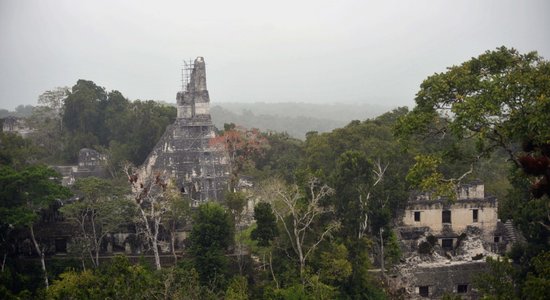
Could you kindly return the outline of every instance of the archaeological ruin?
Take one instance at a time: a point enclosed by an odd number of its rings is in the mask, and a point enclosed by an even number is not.
[[[227,162],[224,150],[211,144],[211,139],[215,137],[215,133],[209,110],[210,100],[206,84],[205,60],[201,57],[197,57],[193,63],[187,63],[184,71],[182,91],[177,93],[177,120],[167,128],[164,134],[146,160],[140,171],[141,178],[150,178],[159,172],[174,179],[182,193],[191,199],[193,206],[197,206],[201,203],[210,200],[222,200],[228,175],[227,170]]]
[[[394,286],[401,288],[410,299],[438,299],[447,294],[457,294],[472,299],[477,299],[476,291],[472,287],[473,278],[477,274],[488,271],[485,259],[489,257],[496,258],[510,248],[512,244],[518,241],[518,234],[510,221],[503,223],[497,218],[498,202],[496,198],[485,194],[483,183],[477,181],[459,186],[457,198],[453,200],[434,196],[428,193],[413,193],[403,213],[398,231],[402,249],[404,254],[402,262],[395,267],[396,274],[391,280]]]

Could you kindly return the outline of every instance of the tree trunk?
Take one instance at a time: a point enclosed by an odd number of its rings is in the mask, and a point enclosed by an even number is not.
[[[174,263],[177,264],[177,256],[175,246],[175,239],[176,241],[175,232],[176,229],[175,229],[174,227],[171,233],[171,248],[174,259]]]
[[[44,280],[46,288],[47,290],[49,287],[49,282],[46,268],[44,251],[41,250],[37,241],[34,234],[33,226],[32,223],[29,227],[32,241],[35,247],[36,252],[39,254],[41,262],[42,269],[44,274]]]
[[[302,246],[303,246],[302,241],[300,238],[300,234],[297,228],[298,228],[298,223],[296,218],[295,217],[293,221],[294,225],[294,232],[293,230],[296,246],[296,248],[299,260],[300,266],[300,277],[302,281],[302,284],[306,285],[305,284],[304,272],[305,266],[305,258],[303,253]]]
[[[4,253],[3,258],[1,269],[1,272],[4,272],[6,259],[7,257],[7,253]]]
[[[158,240],[159,226],[160,220],[154,220],[154,230],[152,242],[153,246],[153,251],[155,259],[155,263],[156,267],[157,270],[161,270],[160,258],[159,253],[158,244]]]
[[[276,288],[279,289],[279,284],[275,276],[272,265],[272,253],[270,250],[269,255],[269,265],[271,274],[274,281],[276,285]]]
[[[93,236],[94,247],[95,257],[94,264],[96,268],[99,267],[99,246],[97,234],[95,224],[95,219],[93,215],[92,214],[91,220],[92,224]]]
[[[144,210],[140,206],[139,208],[142,215],[143,221],[145,223],[146,235],[147,238],[150,242],[152,247],[155,260],[155,265],[157,270],[160,270],[161,268],[159,253],[158,248],[158,240],[159,224],[161,220],[158,218],[152,218],[153,220],[154,232],[149,224],[149,220]],[[151,216],[154,216],[153,209],[153,205],[151,205]]]

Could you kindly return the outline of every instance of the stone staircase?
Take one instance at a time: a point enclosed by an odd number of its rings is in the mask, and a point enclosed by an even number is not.
[[[512,221],[513,220],[508,220],[503,224],[506,231],[506,237],[508,241],[512,244],[519,243],[525,243],[525,239],[518,231],[515,227]]]

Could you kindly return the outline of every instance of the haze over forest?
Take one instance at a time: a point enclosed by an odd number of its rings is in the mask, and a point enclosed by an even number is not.
[[[311,131],[326,132],[344,126],[353,120],[363,120],[370,119],[389,111],[391,107],[363,104],[339,104],[283,103],[223,103],[212,106],[211,111],[213,123],[219,129],[223,129],[225,124],[233,123],[246,128],[257,128],[263,131],[285,132],[293,137],[304,139],[306,133]],[[34,107],[30,105],[20,105],[13,111],[0,108],[0,119],[8,116],[25,117],[30,117]],[[170,106],[174,103],[165,103]]]

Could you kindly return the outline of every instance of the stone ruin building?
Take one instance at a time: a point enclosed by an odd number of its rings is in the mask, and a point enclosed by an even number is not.
[[[410,299],[438,299],[447,294],[456,294],[469,299],[477,299],[476,291],[471,288],[474,275],[487,271],[486,257],[497,257],[509,249],[513,243],[518,242],[519,236],[511,222],[501,223],[497,216],[498,202],[496,198],[485,194],[484,186],[480,181],[458,187],[457,200],[444,199],[424,193],[417,193],[412,195],[403,214],[398,232],[404,254],[402,263],[396,266],[396,273],[391,280],[394,286],[401,288]]]
[[[83,148],[79,151],[78,158],[78,165],[62,166],[51,166],[62,175],[62,185],[69,186],[73,184],[79,178],[83,178],[92,176],[99,177],[107,177],[108,174],[104,165],[105,164],[106,156],[93,149]]]
[[[211,139],[215,137],[215,133],[209,110],[210,101],[206,83],[205,63],[203,57],[197,57],[193,63],[186,64],[188,72],[183,79],[184,83],[183,90],[177,93],[177,117],[174,123],[167,128],[164,134],[147,158],[139,173],[142,178],[150,178],[159,172],[175,180],[177,185],[181,192],[192,200],[192,205],[197,207],[200,203],[210,200],[222,200],[228,175],[227,167],[228,165],[224,149],[211,144]]]

